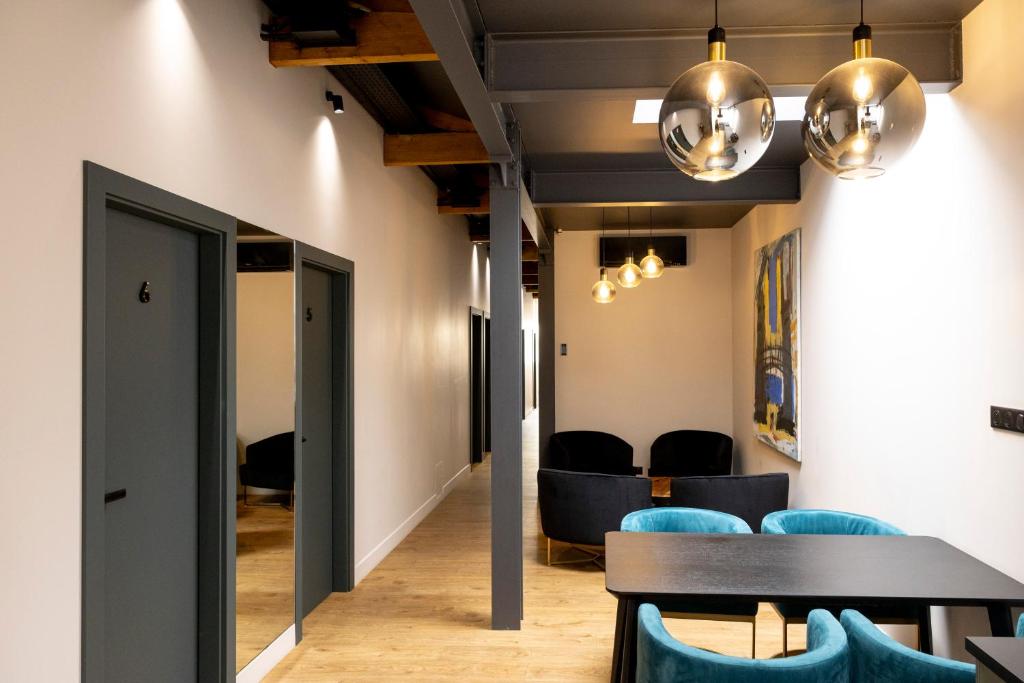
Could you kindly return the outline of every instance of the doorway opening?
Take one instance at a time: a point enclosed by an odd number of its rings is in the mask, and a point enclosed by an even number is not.
[[[469,321],[470,345],[469,371],[470,385],[470,465],[477,465],[484,461],[485,452],[489,451],[490,433],[489,367],[486,342],[489,335],[489,321],[484,311],[471,307]]]

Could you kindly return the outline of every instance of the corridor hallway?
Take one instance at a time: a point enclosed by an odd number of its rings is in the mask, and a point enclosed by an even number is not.
[[[547,566],[537,507],[537,411],[524,420],[524,620],[520,631],[490,631],[490,595],[489,462],[479,465],[399,546],[350,593],[333,593],[303,622],[304,640],[264,679],[268,681],[608,681],[615,619],[615,599],[604,590],[604,573],[593,565]],[[669,631],[694,645],[738,656],[749,656],[750,628],[748,624],[669,620]],[[762,605],[758,621],[758,657],[770,656],[781,651],[781,623],[767,605]],[[803,627],[791,628],[791,647],[802,647]]]

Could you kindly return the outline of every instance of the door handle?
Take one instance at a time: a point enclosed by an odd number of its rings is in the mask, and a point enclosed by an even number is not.
[[[105,505],[115,501],[120,500],[126,497],[126,491],[125,487],[120,489],[116,490],[105,493],[104,499]]]

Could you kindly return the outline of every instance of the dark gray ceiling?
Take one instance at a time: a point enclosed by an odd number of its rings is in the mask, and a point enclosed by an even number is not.
[[[651,225],[655,231],[703,228],[727,228],[732,226],[752,209],[754,205],[744,204],[720,205],[693,205],[683,206],[629,207],[627,216],[627,207],[556,207],[542,208],[541,212],[547,225],[559,230],[623,230],[630,226],[638,233],[645,233]]]
[[[555,178],[582,171],[642,171],[672,168],[659,145],[655,124],[631,123],[637,97],[660,97],[673,78],[700,59],[704,32],[715,20],[712,0],[632,0],[628,2],[601,0],[466,0],[467,7],[488,36],[486,73],[493,100],[506,103],[520,124],[531,169]],[[773,73],[772,90],[799,94],[849,53],[849,31],[859,19],[858,0],[719,0],[719,21],[732,35],[749,36],[729,53],[756,67]],[[865,20],[875,25],[878,50],[894,50],[906,42],[907,30],[929,35],[897,56],[919,73],[938,65],[921,79],[936,82],[932,90],[949,90],[960,77],[941,53],[930,62],[913,63],[918,54],[935,54],[935,45],[948,50],[950,32],[981,0],[867,0]],[[655,221],[662,227],[731,227],[756,204],[756,199],[718,204],[689,195],[676,206],[658,206]],[[768,152],[755,167],[761,169],[796,169],[807,158],[802,145],[799,122],[780,122]],[[592,229],[600,226],[602,212],[591,203],[554,202],[542,211],[548,224],[557,229]],[[792,30],[806,38],[793,52],[775,49],[779,44],[754,43],[761,28],[782,37]],[[803,71],[791,69],[803,61]],[[680,183],[695,182],[681,176]]]
[[[478,5],[487,33],[672,29],[707,29],[713,24],[714,8],[712,0],[631,0],[627,2],[607,0],[588,1],[580,0],[468,0]],[[810,26],[856,24],[859,18],[859,3],[855,0],[719,0],[719,22],[726,27]],[[865,21],[874,24],[938,22],[958,21],[979,4],[981,0],[867,0]]]

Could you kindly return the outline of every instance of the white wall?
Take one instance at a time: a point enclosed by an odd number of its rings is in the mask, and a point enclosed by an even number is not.
[[[667,268],[660,279],[644,282],[632,291],[619,287],[616,300],[609,304],[596,304],[591,297],[591,288],[598,278],[598,231],[566,231],[556,235],[555,279],[556,285],[556,430],[592,429],[614,433],[633,445],[636,464],[648,465],[650,444],[663,432],[689,428],[732,433],[732,354],[730,231],[709,229],[686,231],[689,265],[681,268]],[[569,344],[567,356],[557,355],[561,343]]]
[[[383,169],[380,130],[350,96],[344,116],[330,115],[322,96],[329,77],[323,69],[273,69],[257,33],[265,13],[259,0],[58,0],[48,2],[6,1],[0,33],[0,82],[5,96],[0,131],[0,180],[4,244],[11,257],[0,271],[0,320],[0,378],[0,499],[12,513],[0,527],[0,630],[3,634],[0,680],[74,681],[80,674],[82,162],[86,158],[274,231],[352,259],[356,264],[355,297],[355,549],[362,576],[438,498],[442,485],[466,465],[468,448],[467,306],[486,302],[484,257],[469,244],[463,219],[436,216],[434,187],[418,169]],[[45,49],[40,50],[39,26],[46,26]]]
[[[537,407],[533,399],[536,385],[538,380],[537,375],[534,371],[537,353],[534,342],[534,335],[538,334],[539,329],[538,314],[538,300],[534,298],[532,294],[524,290],[522,301],[521,323],[523,331],[524,391],[524,411],[527,415]]]
[[[845,509],[883,517],[914,533],[939,536],[1018,579],[1024,581],[1024,519],[1016,510],[1024,483],[1024,437],[989,428],[989,405],[1024,406],[1024,308],[1018,299],[1024,290],[1024,193],[1024,139],[1019,135],[1024,89],[1017,67],[1024,59],[1019,27],[1024,26],[1024,4],[1017,0],[987,0],[964,21],[964,83],[949,96],[929,97],[927,125],[916,148],[900,167],[878,180],[851,183],[830,178],[810,162],[803,164],[802,201],[794,206],[759,206],[733,229],[734,429],[744,472],[785,471],[791,473],[793,506]],[[803,227],[802,334],[802,431],[804,462],[800,466],[754,440],[752,433],[753,367],[753,254],[757,248],[794,227]],[[948,633],[943,615],[936,613],[936,649],[962,654],[962,631],[987,632],[983,610],[959,610]]]
[[[248,272],[237,274],[236,376],[237,380],[236,431],[244,446],[273,435],[294,430],[295,408],[295,365],[294,272]]]

